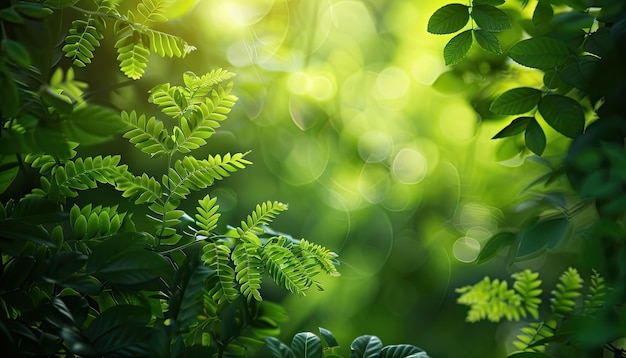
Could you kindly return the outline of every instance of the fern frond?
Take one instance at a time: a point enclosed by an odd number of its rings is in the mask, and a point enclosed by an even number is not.
[[[514,288],[521,296],[523,309],[520,310],[521,316],[525,318],[528,311],[534,319],[539,319],[539,313],[538,308],[542,301],[540,297],[542,291],[540,288],[542,282],[539,278],[539,274],[531,271],[527,269],[521,272],[513,274],[512,277],[515,279]]]
[[[137,6],[137,12],[144,18],[143,23],[152,22],[165,22],[168,20],[165,14],[165,10],[170,4],[172,0],[142,0]]]
[[[256,236],[256,234],[260,234],[264,232],[261,226],[270,224],[279,213],[288,209],[288,205],[275,201],[273,202],[267,201],[257,205],[255,209],[251,214],[247,216],[246,221],[241,221],[239,229],[237,228],[238,237],[244,240],[260,244],[260,242]]]
[[[486,318],[493,322],[498,322],[504,317],[509,320],[519,320],[521,315],[520,309],[521,305],[521,297],[512,289],[508,289],[507,282],[496,279],[492,280],[486,276],[483,280],[473,286],[466,286],[455,290],[462,295],[457,299],[458,303],[470,306],[470,309],[467,314],[466,321],[471,322],[476,322]]]
[[[157,54],[162,57],[167,57],[171,58],[175,56],[180,58],[184,57],[196,49],[194,46],[190,46],[186,41],[179,37],[159,31],[144,27],[140,31],[149,37],[149,47],[152,52]]]
[[[573,311],[576,304],[576,299],[581,296],[581,290],[583,286],[583,280],[576,269],[569,267],[560,277],[555,290],[552,291],[551,305],[551,309],[555,316],[562,316],[562,315]]]
[[[74,161],[68,161],[65,165],[54,168],[53,174],[56,185],[60,194],[66,197],[74,197],[78,195],[77,190],[83,190],[97,187],[97,182],[115,185],[115,180],[120,170],[126,170],[126,165],[118,165],[121,159],[119,155],[102,157],[102,156],[84,158],[86,159],[79,158]]]
[[[589,292],[585,298],[583,304],[586,313],[592,313],[602,308],[605,302],[607,293],[609,292],[609,287],[605,283],[604,279],[598,272],[594,270],[591,277],[591,281],[589,289]]]
[[[305,239],[301,239],[299,245],[302,257],[306,263],[312,260],[315,265],[320,267],[323,271],[332,276],[340,276],[335,263],[336,261],[337,254],[320,245],[309,242]]]
[[[229,264],[230,260],[230,249],[224,244],[217,242],[210,242],[204,245],[202,259],[208,267],[215,271],[215,278],[209,280],[209,284],[213,285],[209,290],[211,297],[219,304],[226,301],[232,302],[238,297],[239,293],[235,286],[235,272]]]
[[[152,203],[162,198],[162,188],[160,183],[152,177],[150,177],[145,173],[141,176],[135,176],[128,172],[125,172],[116,179],[116,189],[122,192],[122,196],[126,198],[135,198],[134,203],[137,204]]]
[[[557,325],[556,321],[550,320],[551,321],[537,323],[537,322],[530,323],[530,325],[521,329],[521,334],[516,336],[516,340],[512,344],[521,351],[542,352],[545,350],[545,345],[541,344],[535,344],[535,343],[553,336]]]
[[[149,154],[153,157],[158,157],[168,153],[173,146],[173,143],[169,135],[162,122],[157,120],[153,117],[146,119],[145,115],[138,116],[134,110],[129,113],[122,111],[121,116],[122,120],[126,123],[129,129],[122,137],[126,138],[139,149],[145,153]]]
[[[29,163],[32,168],[38,168],[40,174],[48,173],[52,169],[58,165],[61,165],[57,161],[54,156],[47,154],[36,154],[28,153],[24,158],[24,162]]]
[[[147,214],[147,217],[157,223],[158,227],[157,235],[161,241],[161,243],[176,244],[182,236],[177,232],[177,227],[181,222],[181,218],[185,215],[184,211],[178,209],[179,202],[175,200],[173,201],[166,201],[164,204],[161,200],[157,200],[148,207],[153,214]],[[162,240],[168,240],[165,242]]]
[[[150,95],[148,101],[155,104],[160,107],[162,112],[170,117],[175,119],[179,118],[185,114],[189,108],[189,105],[183,88],[178,86],[172,86],[168,83],[163,84],[153,88],[149,91]]]
[[[257,301],[262,301],[260,290],[262,279],[262,275],[264,271],[264,266],[260,251],[260,247],[254,243],[246,242],[242,242],[236,247],[231,255],[235,266],[236,279],[240,286],[241,293],[245,296],[248,301],[254,299]]]
[[[117,213],[117,206],[109,207],[98,206],[94,207],[89,203],[86,207],[80,208],[75,204],[70,210],[70,223],[72,227],[75,239],[89,239],[108,236],[118,233],[126,217],[126,212]]]
[[[121,70],[126,76],[132,79],[139,79],[144,73],[147,66],[148,58],[150,52],[143,42],[141,33],[137,31],[132,31],[134,32],[121,38],[115,43],[115,47],[118,51],[118,55],[117,59]]]
[[[72,59],[74,66],[83,67],[90,63],[94,56],[93,51],[100,46],[100,40],[104,38],[103,31],[106,26],[106,22],[101,18],[91,14],[87,14],[85,19],[79,19],[72,21],[68,36],[65,39],[66,44],[62,49],[66,56]],[[96,12],[106,12],[109,8],[105,6],[99,6]]]
[[[291,292],[300,295],[305,295],[305,290],[309,288],[313,282],[298,259],[288,247],[283,246],[284,243],[277,243],[269,241],[262,249],[262,257],[265,262],[266,271],[272,279],[282,287]]]
[[[211,231],[217,227],[217,223],[221,214],[217,212],[219,207],[220,206],[216,205],[217,198],[210,198],[207,194],[204,198],[198,201],[199,205],[196,209],[197,213],[195,216],[198,226],[202,229],[197,233],[204,235],[209,236]]]
[[[219,155],[213,156],[209,156],[208,160],[201,160],[188,156],[176,161],[173,168],[170,168],[168,175],[164,180],[164,184],[169,188],[171,196],[177,199],[184,199],[192,190],[195,191],[208,187],[216,180],[220,180],[239,169],[244,168],[246,164],[250,164],[250,162],[244,159],[245,154],[237,153],[231,156],[229,152],[223,158]]]
[[[210,89],[215,85],[224,82],[233,78],[236,74],[226,70],[219,68],[221,69],[216,69],[202,76],[198,76],[194,73],[190,71],[185,72],[183,76],[185,86],[191,90],[195,91],[199,89]]]
[[[64,75],[62,68],[57,68],[50,79],[50,88],[71,103],[83,103],[83,98],[84,90],[88,87],[87,83],[76,80],[74,70],[70,66]]]

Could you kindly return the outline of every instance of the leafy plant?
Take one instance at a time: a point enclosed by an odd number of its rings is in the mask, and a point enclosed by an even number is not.
[[[203,190],[251,164],[244,153],[210,155],[201,160],[188,153],[205,145],[238,99],[231,94],[233,73],[218,69],[200,77],[188,71],[183,77],[183,85],[162,84],[150,91],[150,99],[163,113],[163,117],[148,117],[133,110],[120,113],[86,101],[87,83],[76,80],[74,69],[32,63],[34,47],[26,41],[10,40],[23,35],[21,23],[32,20],[37,27],[41,19],[62,8],[85,14],[87,18],[73,21],[63,50],[77,68],[89,63],[102,35],[102,28],[108,19],[117,19],[118,34],[134,33],[117,41],[128,41],[131,50],[119,52],[124,61],[142,46],[165,56],[180,55],[184,42],[146,27],[152,22],[163,20],[164,1],[142,1],[126,18],[118,14],[116,2],[96,1],[96,11],[76,7],[77,1],[49,1],[41,2],[15,2],[1,10],[3,32],[8,29],[10,36],[4,36],[0,59],[3,90],[10,103],[2,102],[0,189],[7,191],[20,171],[29,180],[33,175],[40,184],[25,195],[16,195],[0,204],[0,248],[3,263],[0,267],[0,339],[7,355],[16,356],[78,355],[83,356],[243,356],[263,345],[263,338],[279,333],[278,324],[286,318],[283,307],[262,300],[261,285],[265,274],[288,291],[302,295],[311,287],[323,288],[314,278],[319,274],[338,275],[336,255],[324,247],[272,231],[267,227],[288,205],[271,201],[261,203],[235,228],[221,223],[217,197],[206,195],[199,200],[194,213],[188,214],[180,208],[190,193]],[[134,175],[119,155],[77,157],[78,146],[105,142],[119,132],[147,156],[166,158],[161,178]],[[117,205],[79,204],[83,192],[104,185],[114,187],[128,203]],[[139,230],[133,217],[140,211],[138,205],[147,206],[152,226]],[[130,77],[141,75],[144,62],[132,60],[121,68]],[[32,84],[31,76],[41,83]]]
[[[267,348],[275,358],[316,358],[329,357],[338,358],[342,357],[340,347],[334,335],[329,330],[319,327],[320,337],[310,332],[304,332],[298,333],[294,336],[290,346],[289,346],[274,337],[266,337]],[[428,358],[427,353],[415,346],[407,344],[393,345],[384,346],[381,340],[375,336],[365,335],[356,338],[350,345],[350,358]]]
[[[587,324],[596,327],[601,321],[599,315],[605,306],[610,290],[601,275],[594,271],[586,288],[587,293],[582,301],[584,282],[576,269],[569,268],[560,276],[559,281],[551,292],[549,314],[540,321],[531,322],[528,326],[521,329],[521,333],[513,344],[519,351],[511,353],[510,357],[521,356],[521,352],[533,352],[523,355],[542,357],[553,345],[559,348],[555,351],[566,351],[578,357],[589,348],[584,346],[590,342],[573,329],[582,324]],[[475,285],[462,287],[456,290],[460,295],[457,302],[470,307],[466,318],[467,322],[476,322],[485,319],[498,323],[503,318],[510,321],[516,321],[529,316],[536,320],[540,318],[539,308],[541,304],[542,282],[539,278],[539,274],[528,270],[511,275],[514,280],[513,289],[508,288],[507,281],[493,280],[487,277]],[[612,351],[617,350],[608,343],[606,348]],[[623,330],[612,333],[613,334],[624,334]]]

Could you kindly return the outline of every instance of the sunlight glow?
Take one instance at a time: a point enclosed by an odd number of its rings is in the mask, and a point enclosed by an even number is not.
[[[395,157],[392,168],[393,173],[399,182],[406,184],[415,184],[421,182],[426,176],[428,169],[428,163],[423,154],[416,150],[407,148],[403,148]]]

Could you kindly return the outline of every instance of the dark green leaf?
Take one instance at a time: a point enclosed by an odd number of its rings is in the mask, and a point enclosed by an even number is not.
[[[17,175],[19,170],[19,164],[17,160],[16,156],[10,155],[0,156],[0,194],[7,190]]]
[[[24,23],[24,18],[12,7],[8,7],[3,9],[0,11],[0,18],[13,23],[20,24]]]
[[[510,49],[508,55],[516,62],[524,66],[541,69],[550,69],[563,64],[567,61],[569,54],[569,50],[567,46],[564,42],[548,37],[537,37],[520,41]]]
[[[214,271],[208,267],[201,264],[196,266],[185,285],[182,295],[183,295],[178,312],[177,319],[178,326],[184,329],[195,322],[203,307],[203,297],[205,284],[206,280]]]
[[[73,111],[74,107],[69,98],[61,95],[51,88],[46,85],[41,92],[41,95],[43,102],[52,107],[57,111],[62,114],[66,115],[70,115]]]
[[[538,105],[538,109],[546,122],[553,128],[560,133],[568,137],[573,138],[582,133],[584,128],[585,120],[584,112],[580,104],[574,99],[560,95],[552,94],[543,97]]]
[[[509,90],[503,93],[494,100],[490,107],[490,109],[493,113],[506,115],[523,114],[535,108],[541,99],[542,93],[541,91],[533,88],[525,87],[520,87]]]
[[[44,261],[42,276],[48,280],[48,281],[56,283],[75,274],[86,264],[87,256],[79,252],[64,251],[56,254],[48,258]]]
[[[399,345],[390,345],[383,348],[380,355],[380,358],[402,358],[411,357],[417,354],[421,353],[426,354],[423,350],[415,346],[407,344],[401,344]],[[424,357],[428,357],[425,354]]]
[[[473,39],[472,36],[472,30],[467,30],[455,36],[448,42],[444,48],[444,59],[446,65],[453,65],[461,61],[466,55],[471,47]]]
[[[61,211],[58,204],[46,198],[40,197],[32,196],[23,199],[16,205],[12,213],[12,217],[21,221],[33,224],[55,223],[63,221],[67,218],[67,214]]]
[[[516,260],[522,260],[534,257],[545,249],[554,247],[562,240],[566,233],[569,226],[569,222],[567,218],[561,217],[563,218],[558,218],[543,220],[538,222],[521,234],[520,241],[516,256]]]
[[[380,339],[375,336],[365,335],[357,338],[353,341],[350,348],[351,348],[350,358],[378,358],[381,352],[383,345]]]
[[[47,0],[43,3],[47,6],[59,8],[72,6],[76,4],[79,0]]]
[[[487,51],[491,53],[498,54],[502,53],[501,47],[498,38],[494,34],[486,30],[482,29],[474,30],[474,35],[479,46]]]
[[[16,41],[8,39],[3,39],[1,43],[2,50],[11,61],[20,67],[27,68],[31,63],[31,58],[29,53],[24,45]]]
[[[508,356],[507,358],[549,358],[552,357],[548,355],[543,353],[537,352],[520,352]]]
[[[59,281],[57,284],[61,287],[66,287],[71,288],[75,290],[80,293],[91,295],[97,295],[101,293],[102,289],[102,283],[93,277],[87,275],[81,274],[82,275],[72,276]]]
[[[275,337],[266,337],[265,339],[266,345],[275,358],[299,358],[301,357],[296,357],[290,348]]]
[[[23,240],[32,242],[36,244],[43,245],[50,247],[54,247],[54,245],[51,241],[47,231],[40,226],[26,222],[14,220],[5,220],[0,223],[0,239]]]
[[[113,137],[111,136],[125,127],[124,123],[116,112],[111,109],[94,105],[90,105],[76,110],[62,122],[64,132],[70,140],[84,144],[95,144],[107,141]]]
[[[495,139],[513,136],[518,134],[524,132],[529,121],[533,119],[533,117],[519,117],[515,119],[508,125],[491,138]]]
[[[137,285],[148,282],[160,276],[169,266],[169,261],[158,253],[145,250],[140,251],[126,252],[116,255],[112,257],[90,274],[103,280],[107,280],[115,284],[126,285]]]
[[[483,263],[488,261],[496,255],[499,251],[515,242],[516,238],[515,234],[511,232],[500,232],[500,233],[493,235],[482,249],[479,254],[475,262],[479,264]]]
[[[529,121],[526,129],[525,136],[525,142],[527,147],[534,153],[539,156],[541,156],[546,146],[546,138],[545,134],[543,130],[536,120],[534,118]]]
[[[339,345],[331,331],[321,327],[319,327],[319,331],[322,338],[326,343],[328,347],[338,347]]]
[[[474,6],[479,5],[489,5],[496,6],[501,5],[505,3],[505,0],[474,0],[473,3]]]
[[[511,28],[511,23],[509,18],[504,11],[490,5],[476,5],[472,7],[471,16],[480,28],[492,32],[500,32]]]
[[[149,321],[151,317],[149,309],[142,306],[128,305],[119,305],[110,308],[100,314],[89,326],[85,331],[85,335],[101,354],[117,351],[125,347],[132,346],[145,339],[149,332],[149,328],[145,327]]]
[[[536,27],[544,27],[550,24],[554,14],[551,4],[547,1],[543,0],[539,0],[534,10],[532,19],[533,23]]]
[[[20,13],[29,17],[36,18],[43,18],[53,13],[51,9],[41,4],[33,3],[20,2],[13,7]]]
[[[320,338],[314,334],[310,332],[302,332],[296,334],[293,338],[291,348],[294,353],[296,357],[309,358],[322,358],[322,344]]]
[[[593,56],[587,55],[578,58],[576,62],[567,65],[560,73],[560,78],[564,83],[581,90],[586,91],[588,88],[594,77],[597,72],[600,60]]]
[[[2,277],[0,281],[0,286],[4,292],[7,292],[19,288],[29,275],[36,263],[35,258],[28,256],[22,256],[6,264]]]
[[[13,118],[17,116],[19,112],[20,108],[20,101],[18,89],[15,81],[3,72],[0,75],[0,94],[2,99],[0,102],[0,109],[2,113],[3,118]]]
[[[583,46],[583,50],[590,53],[594,54],[600,57],[605,57],[606,55],[614,50],[615,45],[612,38],[610,29],[606,27],[601,27],[587,37]]]
[[[435,11],[429,20],[427,28],[428,32],[435,34],[448,34],[456,32],[462,29],[467,23],[469,19],[469,7],[465,5],[454,3],[456,4],[449,4],[442,7]]]

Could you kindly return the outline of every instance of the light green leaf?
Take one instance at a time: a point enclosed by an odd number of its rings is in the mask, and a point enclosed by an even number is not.
[[[584,112],[581,106],[576,100],[562,95],[552,94],[543,97],[538,105],[538,109],[546,122],[553,128],[560,133],[568,137],[573,138],[582,133],[584,129],[585,121],[585,117]]]
[[[471,47],[473,39],[472,36],[472,30],[467,30],[452,38],[446,45],[444,48],[444,59],[446,65],[452,65],[456,64],[462,60],[466,55]]]
[[[528,148],[534,153],[539,156],[541,156],[546,146],[546,137],[541,127],[533,117],[528,123],[525,134],[525,142]]]
[[[435,11],[429,20],[427,29],[429,33],[438,34],[448,34],[456,32],[462,29],[466,25],[469,20],[469,7],[465,5],[455,3],[453,4],[449,4],[442,7]]]
[[[491,5],[476,5],[472,7],[471,16],[480,28],[492,32],[500,32],[511,28],[511,23],[507,14],[503,11]]]
[[[551,69],[563,64],[567,61],[569,54],[569,50],[566,44],[562,41],[548,37],[537,37],[520,41],[509,50],[508,55],[516,62],[524,66],[541,69]]]
[[[493,113],[507,115],[521,114],[529,111],[536,107],[541,98],[542,92],[536,89],[527,87],[522,87],[509,90],[503,93],[498,97],[494,101],[489,108]]]
[[[482,29],[478,29],[473,31],[476,40],[480,47],[489,52],[495,54],[501,54],[502,50],[498,38],[494,34],[486,30]]]

